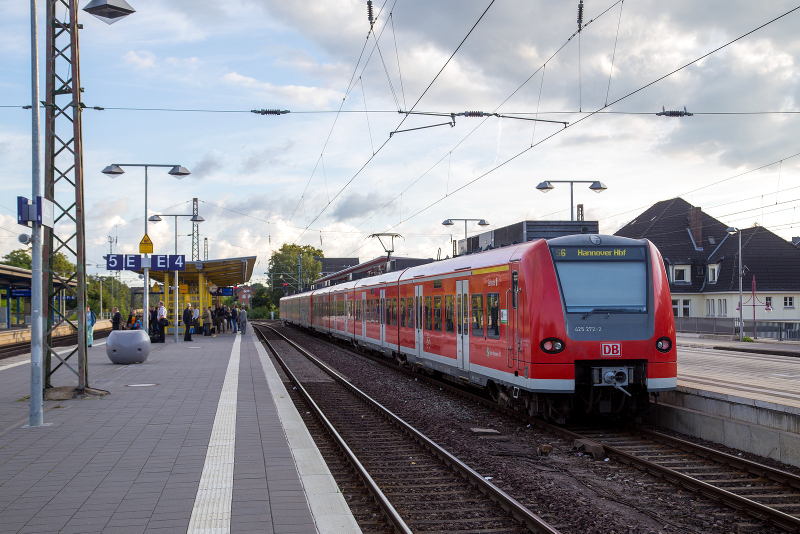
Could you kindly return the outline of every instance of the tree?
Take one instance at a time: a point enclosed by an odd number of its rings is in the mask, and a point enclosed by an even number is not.
[[[283,244],[280,249],[273,253],[270,259],[268,273],[271,281],[270,294],[273,303],[277,303],[284,294],[284,283],[288,283],[289,293],[295,293],[299,291],[301,283],[300,279],[301,273],[299,262],[299,255],[303,254],[302,265],[302,286],[307,287],[320,276],[321,268],[321,263],[313,257],[323,257],[323,251],[310,245],[301,246],[292,244]]]
[[[250,302],[252,308],[261,307],[270,307],[272,304],[272,297],[268,288],[260,283],[251,284],[252,295]]]
[[[29,251],[26,249],[18,249],[9,253],[2,258],[1,264],[9,265],[15,267],[31,270],[32,260]]]

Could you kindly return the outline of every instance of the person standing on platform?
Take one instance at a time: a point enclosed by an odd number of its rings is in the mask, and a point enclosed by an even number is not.
[[[150,332],[149,333],[150,335],[154,335],[158,333],[157,318],[157,309],[155,306],[151,306],[149,312],[149,316],[148,320]]]
[[[184,310],[182,318],[184,327],[184,341],[192,341],[191,334],[191,328],[193,320],[193,311],[191,305],[191,303],[187,303],[186,307]]]
[[[221,305],[217,310],[217,315],[218,333],[223,334],[225,333],[225,320],[224,309]]]
[[[194,333],[198,333],[198,331],[200,327],[200,307],[199,306],[193,308],[192,326],[194,329]]]
[[[245,308],[242,308],[240,312],[238,317],[239,321],[239,326],[242,335],[246,335],[247,317],[247,313]]]
[[[231,319],[232,323],[233,333],[237,333],[238,327],[238,310],[235,306],[231,308]]]
[[[92,347],[93,343],[93,332],[94,326],[97,322],[97,318],[94,312],[87,305],[87,341],[88,347]]]
[[[204,336],[211,336],[211,328],[213,321],[212,315],[210,307],[206,307],[204,314],[204,325],[203,323]]]
[[[122,317],[117,307],[113,307],[112,312],[112,330],[121,330]]]
[[[233,327],[232,322],[232,316],[230,307],[226,306],[224,307],[225,313],[225,318],[228,330],[232,330]]]
[[[168,323],[167,315],[167,311],[164,305],[164,301],[160,301],[157,313],[157,320],[159,340],[160,343],[165,343],[165,330]]]

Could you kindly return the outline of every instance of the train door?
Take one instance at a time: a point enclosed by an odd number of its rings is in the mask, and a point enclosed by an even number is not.
[[[459,369],[469,371],[469,280],[456,280],[456,303],[457,325],[457,364]]]
[[[361,330],[362,339],[366,340],[366,323],[365,314],[367,302],[367,293],[362,291],[361,312],[361,320],[362,332]]]
[[[349,324],[350,320],[349,313],[350,311],[349,306],[351,302],[348,298],[348,294],[346,292],[344,295],[343,309],[344,329],[345,334],[349,334]]]
[[[415,285],[414,309],[415,311],[415,339],[416,355],[421,358],[423,355],[424,337],[423,328],[423,285]]]
[[[519,322],[521,310],[519,306],[519,294],[521,290],[519,283],[519,262],[512,262],[509,267],[510,271],[510,285],[506,292],[506,314],[507,318],[506,329],[507,361],[507,366],[510,368],[516,367],[519,361],[520,344],[519,335]],[[502,325],[504,319],[501,314],[500,321]]]
[[[380,322],[380,339],[382,347],[386,345],[386,306],[385,289],[380,289],[380,308],[379,312]]]

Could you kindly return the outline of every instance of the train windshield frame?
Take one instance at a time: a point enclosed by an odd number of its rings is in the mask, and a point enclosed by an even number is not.
[[[582,313],[586,316],[596,313],[620,314],[624,313],[643,314],[648,312],[648,267],[645,246],[599,247],[565,246],[567,247],[551,247],[551,253],[556,271],[561,295],[567,313]]]

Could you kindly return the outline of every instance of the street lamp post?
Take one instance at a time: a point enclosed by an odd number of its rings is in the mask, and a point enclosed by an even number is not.
[[[152,222],[158,222],[162,221],[162,216],[167,217],[174,217],[175,233],[175,255],[178,255],[177,237],[178,239],[177,222],[178,217],[190,217],[193,223],[199,223],[204,221],[203,217],[199,215],[173,214],[156,214],[147,219]],[[173,294],[174,298],[174,319],[175,323],[174,332],[174,340],[176,344],[178,341],[178,315],[179,311],[178,302],[179,286],[178,273],[177,269],[174,273],[174,290]],[[188,325],[184,325],[184,328],[188,328]]]
[[[740,323],[739,324],[740,336],[740,341],[743,341],[743,292],[742,288],[743,282],[742,257],[742,238],[740,229],[733,227],[728,227],[726,231],[730,235],[738,233],[739,242],[738,245],[738,266],[739,288],[739,307],[738,305]]]
[[[546,193],[554,189],[552,183],[570,183],[570,205],[571,221],[574,221],[574,183],[589,183],[591,184],[589,188],[599,194],[608,188],[601,181],[583,180],[550,180],[548,181],[543,181],[535,187],[542,192]]]
[[[144,227],[145,235],[147,235],[148,211],[148,167],[157,167],[170,168],[169,174],[180,180],[184,177],[189,175],[190,173],[187,169],[179,165],[147,164],[113,164],[106,167],[102,172],[113,179],[125,173],[122,167],[144,167],[145,171],[145,206]],[[145,252],[145,259],[143,262],[144,280],[142,325],[145,332],[149,332],[149,256]]]
[[[479,226],[484,227],[490,225],[485,219],[470,219],[452,218],[448,218],[442,222],[442,225],[447,226],[453,226],[455,221],[464,221],[465,239],[467,239],[467,222],[472,221],[477,221]]]

